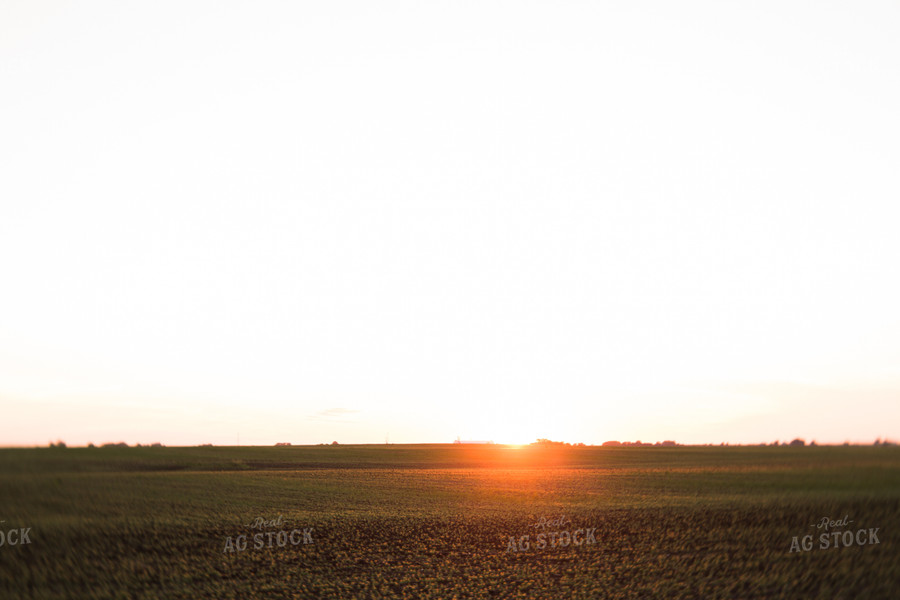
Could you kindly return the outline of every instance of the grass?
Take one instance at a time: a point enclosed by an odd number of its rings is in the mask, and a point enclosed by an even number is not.
[[[29,546],[0,546],[0,598],[892,598],[900,587],[900,552],[895,538],[900,520],[900,449],[893,447],[774,447],[523,448],[445,445],[380,446],[0,449],[0,528],[31,528]],[[792,537],[821,532],[809,526],[823,517],[851,518],[850,530],[879,527],[880,544],[834,549],[789,553]],[[535,536],[538,519],[566,517],[568,530],[595,528],[596,544],[508,552],[510,537]],[[226,539],[266,532],[249,528],[256,518],[274,519],[281,514],[287,525],[268,530],[312,528],[314,543],[224,553]]]

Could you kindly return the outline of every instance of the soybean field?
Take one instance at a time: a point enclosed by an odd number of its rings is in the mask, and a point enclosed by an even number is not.
[[[40,448],[0,450],[0,598],[96,598],[258,599],[392,598],[636,598],[897,598],[900,588],[900,447],[556,447],[446,444],[439,445],[129,448]]]

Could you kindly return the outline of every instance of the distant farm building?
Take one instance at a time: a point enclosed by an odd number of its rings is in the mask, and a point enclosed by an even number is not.
[[[672,440],[666,440],[662,442],[657,442],[654,444],[647,442],[642,442],[639,440],[634,442],[624,441],[626,442],[612,441],[607,441],[601,445],[606,446],[677,446],[676,442]]]

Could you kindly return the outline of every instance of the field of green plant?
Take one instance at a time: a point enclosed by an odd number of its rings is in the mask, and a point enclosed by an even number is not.
[[[134,598],[232,599],[268,598],[900,598],[900,447],[525,447],[446,445],[386,445],[374,446],[0,449],[0,531],[26,530],[29,543],[0,545],[0,598]],[[810,550],[792,550],[793,537],[813,536]],[[845,523],[819,527],[824,518]]]

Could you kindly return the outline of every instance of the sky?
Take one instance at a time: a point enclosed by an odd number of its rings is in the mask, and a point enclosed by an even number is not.
[[[0,17],[0,445],[135,443],[185,445],[449,442],[457,438],[522,444],[542,438],[591,444],[611,440],[754,443],[803,439],[831,443],[900,439],[900,176],[900,45],[897,2],[501,1],[91,1],[3,0]]]

